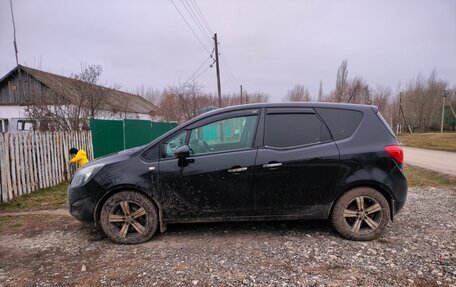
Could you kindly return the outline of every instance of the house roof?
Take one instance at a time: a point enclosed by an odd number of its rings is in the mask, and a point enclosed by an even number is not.
[[[54,92],[61,95],[71,102],[80,97],[80,93],[78,88],[83,82],[82,81],[66,77],[43,71],[20,65],[19,65],[0,80],[1,83],[11,77],[15,76],[19,69],[40,82]],[[102,93],[106,95],[105,104],[104,109],[123,112],[149,114],[157,110],[159,108],[140,96],[106,87],[92,84],[84,83],[85,84],[101,89]]]

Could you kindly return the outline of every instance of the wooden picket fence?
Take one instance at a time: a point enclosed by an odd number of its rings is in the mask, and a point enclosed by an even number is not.
[[[39,189],[54,186],[66,180],[69,180],[76,169],[75,164],[69,164],[69,148],[74,147],[85,150],[90,161],[93,157],[92,135],[90,131],[84,132],[62,132],[32,132],[0,133],[0,202],[7,202],[12,199]]]

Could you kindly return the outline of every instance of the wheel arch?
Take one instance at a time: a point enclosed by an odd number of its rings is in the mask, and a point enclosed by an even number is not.
[[[388,189],[388,188],[378,182],[368,181],[362,181],[360,182],[356,182],[349,185],[345,186],[335,199],[331,204],[328,215],[328,219],[333,210],[334,206],[341,196],[353,189],[358,188],[365,187],[372,188],[376,190],[382,194],[384,196],[388,203],[390,208],[390,217],[392,222],[394,220],[394,216],[396,212],[395,210],[395,206],[396,202],[392,194]]]
[[[148,193],[136,186],[128,185],[121,185],[111,189],[105,194],[103,196],[97,203],[94,212],[94,221],[97,226],[99,225],[100,216],[102,207],[106,200],[115,194],[124,191],[131,191],[140,193],[150,199],[151,201],[156,207],[158,211],[158,219],[159,223],[160,233],[166,232],[167,227],[163,219],[163,210],[161,204],[153,197]]]

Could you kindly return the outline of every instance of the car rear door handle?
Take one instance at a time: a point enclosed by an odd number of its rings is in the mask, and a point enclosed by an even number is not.
[[[247,171],[247,167],[240,167],[238,168],[233,168],[228,170],[229,173],[235,173]]]
[[[264,164],[263,167],[266,168],[273,168],[282,166],[282,163],[267,163],[269,164]]]

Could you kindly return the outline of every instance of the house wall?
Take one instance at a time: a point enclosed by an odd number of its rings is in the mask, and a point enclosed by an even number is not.
[[[26,107],[15,105],[7,105],[1,106],[0,104],[0,132],[15,131],[17,131],[17,124],[18,120],[25,119],[26,119],[25,108]]]
[[[25,118],[26,116],[25,112],[25,108],[24,106],[14,105],[0,105],[0,118],[4,119],[15,118]]]
[[[26,103],[29,98],[28,97],[33,94],[40,94],[48,90],[42,84],[31,77],[28,74],[22,73],[20,79],[13,76],[3,82],[0,86],[0,105],[6,104],[9,105],[21,105]]]
[[[20,125],[18,130],[18,122],[23,122],[29,120],[27,116],[26,107],[17,105],[0,105],[0,132],[14,132],[26,130],[33,130],[32,124],[26,123],[22,127]],[[147,114],[133,113],[126,113],[107,111],[100,111],[95,119],[108,119],[112,120],[129,119],[152,120],[151,116]]]

